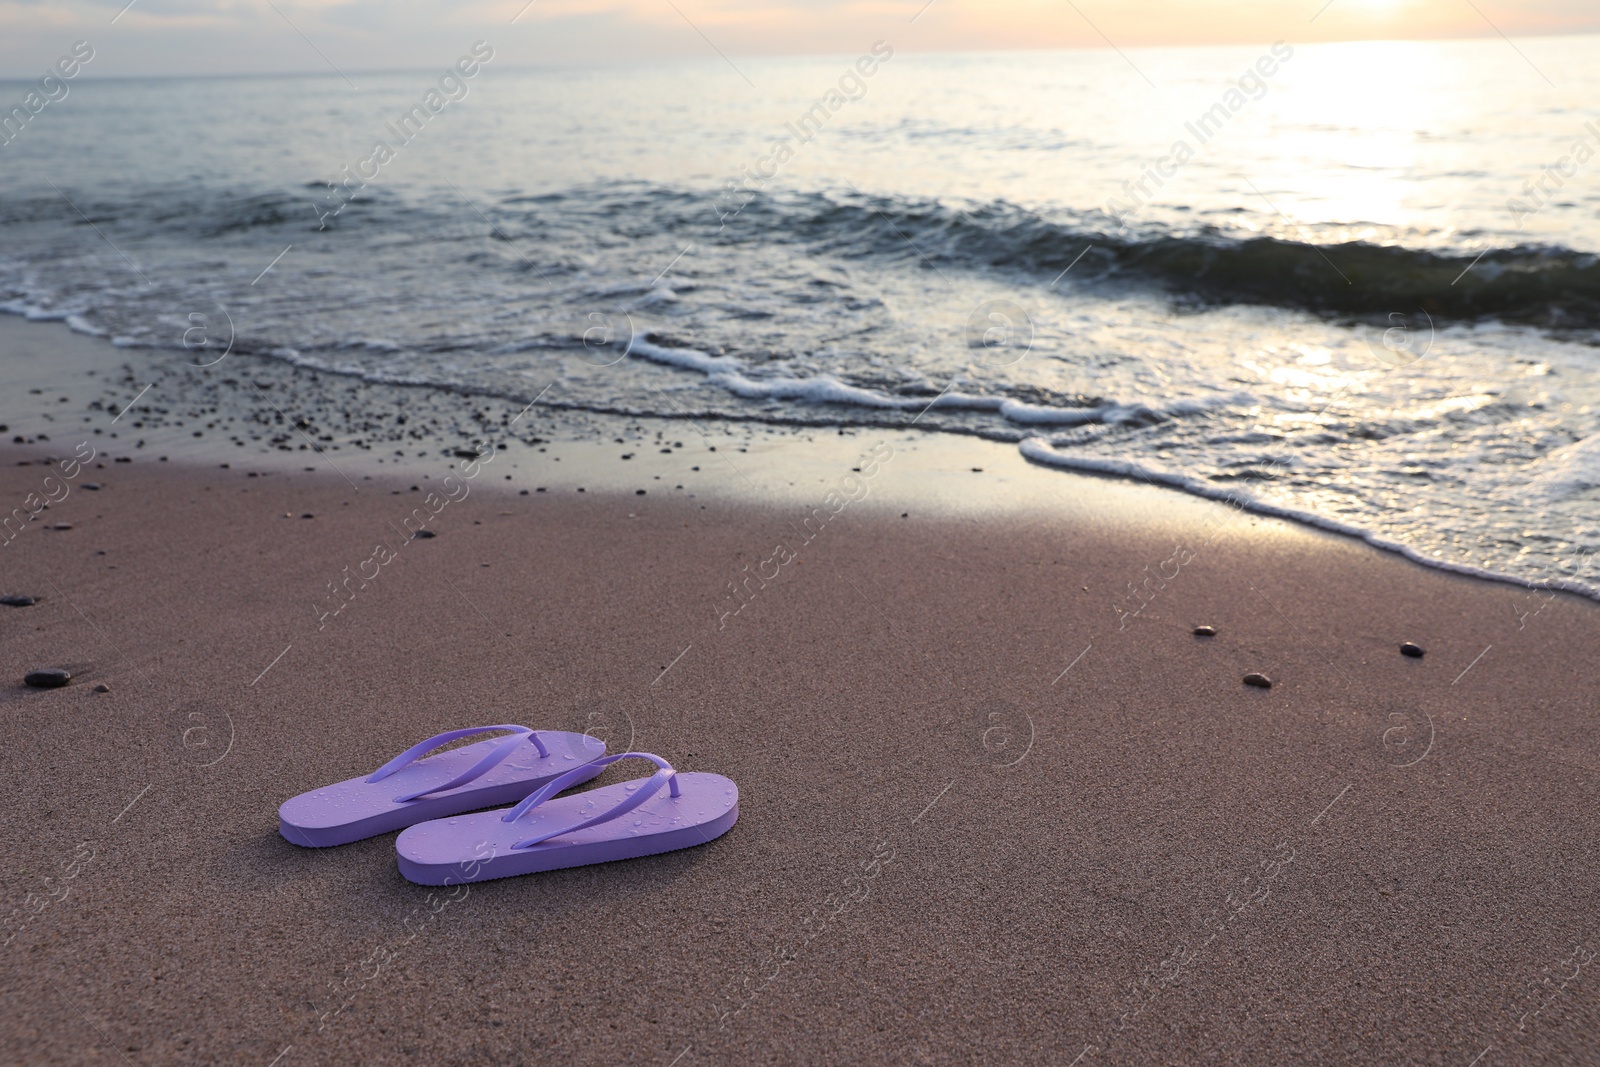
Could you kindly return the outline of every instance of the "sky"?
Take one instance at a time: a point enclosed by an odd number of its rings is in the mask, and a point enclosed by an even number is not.
[[[89,41],[97,53],[83,76],[109,76],[376,70],[432,67],[480,37],[492,43],[500,64],[584,64],[706,57],[859,52],[880,38],[907,52],[1120,47],[1389,39],[1531,36],[1600,32],[1600,4],[1593,0],[936,0],[496,0],[132,0],[27,0],[0,0],[0,78],[36,78],[78,40]]]

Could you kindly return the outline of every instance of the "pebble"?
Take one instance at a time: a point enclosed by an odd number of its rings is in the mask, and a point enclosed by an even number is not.
[[[1402,655],[1412,658],[1421,658],[1425,655],[1425,651],[1422,647],[1411,642],[1405,642],[1400,645],[1400,651]]]
[[[1194,636],[1211,637],[1217,634],[1216,628],[1208,625],[1203,625],[1194,628],[1193,632]]]
[[[96,491],[100,490],[102,487],[101,483],[95,482],[86,482],[81,485],[85,490]]]
[[[65,686],[70,682],[71,676],[68,671],[61,669],[45,669],[30,672],[25,675],[24,682],[27,686],[39,688],[57,688]]]
[[[93,687],[93,691],[97,693],[108,693],[111,691],[111,687],[105,683],[98,683]]]
[[[1266,689],[1270,689],[1273,683],[1268,677],[1260,673],[1251,673],[1244,676],[1243,683],[1250,686]]]
[[[33,606],[36,602],[35,597],[24,595],[7,595],[5,596],[0,596],[0,605],[12,607],[22,607]]]
[[[414,538],[423,539],[430,539],[437,536],[436,532],[428,529],[421,529],[414,534]]]
[[[69,523],[55,523],[49,528],[59,531],[69,531],[73,529],[73,525]]]
[[[303,513],[301,516],[302,519],[313,519],[314,517],[313,513]]]

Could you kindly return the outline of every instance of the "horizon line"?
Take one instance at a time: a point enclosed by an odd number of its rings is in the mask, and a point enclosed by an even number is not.
[[[909,48],[897,50],[897,55],[932,57],[997,56],[1016,54],[1130,52],[1227,50],[1260,44],[1256,38],[1231,42],[1209,42],[1201,44],[1147,44],[1116,47],[1108,44],[1090,44],[1068,47],[1017,47],[962,50]],[[158,80],[202,80],[317,77],[339,78],[341,74],[309,66],[303,69],[166,73],[160,72],[94,75],[87,69],[76,79],[77,83]],[[590,59],[578,64],[554,60],[502,65],[497,69],[519,71],[566,71],[716,61],[714,56],[686,55],[659,55]],[[1296,48],[1329,47],[1356,44],[1424,44],[1490,42],[1504,38],[1494,32],[1465,35],[1394,37],[1355,37],[1305,42]],[[854,55],[851,51],[779,52],[731,53],[735,57],[746,61],[824,59]],[[1575,40],[1600,36],[1599,27],[1580,31],[1507,35],[1514,40]],[[436,64],[345,68],[348,72],[365,75],[407,74],[431,71]],[[0,84],[11,82],[28,84],[38,80],[35,75],[0,75]]]

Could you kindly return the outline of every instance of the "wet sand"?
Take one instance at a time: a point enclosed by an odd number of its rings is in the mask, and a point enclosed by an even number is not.
[[[994,467],[933,475],[898,451],[838,513],[794,503],[810,483],[769,499],[520,489],[481,476],[428,522],[436,538],[404,541],[405,520],[428,495],[410,484],[233,462],[228,469],[96,453],[66,496],[0,550],[4,590],[41,597],[32,608],[0,608],[0,720],[7,756],[3,1061],[37,1063],[747,1063],[752,1062],[1461,1063],[1579,1062],[1600,1056],[1595,855],[1597,605],[1425,570],[1362,545],[1155,490],[1038,471],[996,449]],[[308,852],[277,836],[275,807],[292,794],[369,770],[421,737],[449,727],[507,720],[578,730],[739,781],[741,822],[715,843],[655,858],[481,884],[450,897],[400,878],[390,836]],[[18,505],[72,448],[59,436],[4,450],[0,495]],[[956,491],[958,476],[1037,486],[1039,506],[982,509]],[[327,585],[358,571],[380,541],[396,554],[375,579],[334,601]],[[73,670],[67,689],[24,689],[21,674],[43,666]],[[745,565],[772,577],[728,598]],[[744,472],[763,485],[775,469],[750,452]],[[823,464],[815,483],[836,485],[850,470]],[[1240,683],[1253,670],[1275,680],[1269,691]],[[622,763],[597,785],[646,773]]]

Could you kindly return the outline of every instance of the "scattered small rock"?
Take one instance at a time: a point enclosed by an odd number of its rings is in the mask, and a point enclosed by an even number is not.
[[[1271,680],[1263,674],[1259,673],[1249,673],[1243,677],[1243,683],[1250,686],[1266,689],[1270,689],[1273,684]]]
[[[81,485],[84,490],[97,491],[101,489],[102,487],[101,483],[95,482],[86,482]]]
[[[413,536],[418,539],[431,539],[437,536],[436,532],[428,529],[420,529]]]
[[[313,513],[303,513],[301,516],[302,519],[313,519],[314,517]]]
[[[97,693],[108,693],[111,691],[111,687],[105,683],[98,683],[93,687],[93,691]]]
[[[974,467],[970,470],[975,473],[983,473],[983,468]]]
[[[1410,642],[1405,642],[1400,645],[1400,651],[1402,655],[1411,658],[1422,658],[1425,654],[1425,650],[1417,644]]]
[[[24,676],[25,685],[37,688],[57,688],[67,686],[71,679],[70,673],[63,669],[44,669],[30,672]]]
[[[37,602],[35,598],[31,596],[17,594],[19,595],[10,595],[0,596],[0,605],[12,607],[23,607],[32,606]]]
[[[73,529],[73,525],[69,523],[55,523],[49,528],[59,531],[69,531]]]
[[[636,490],[636,495],[646,495],[646,490],[642,489]]]
[[[1216,636],[1217,632],[1216,628],[1208,625],[1194,627],[1193,633],[1195,636],[1206,637],[1211,637]]]

